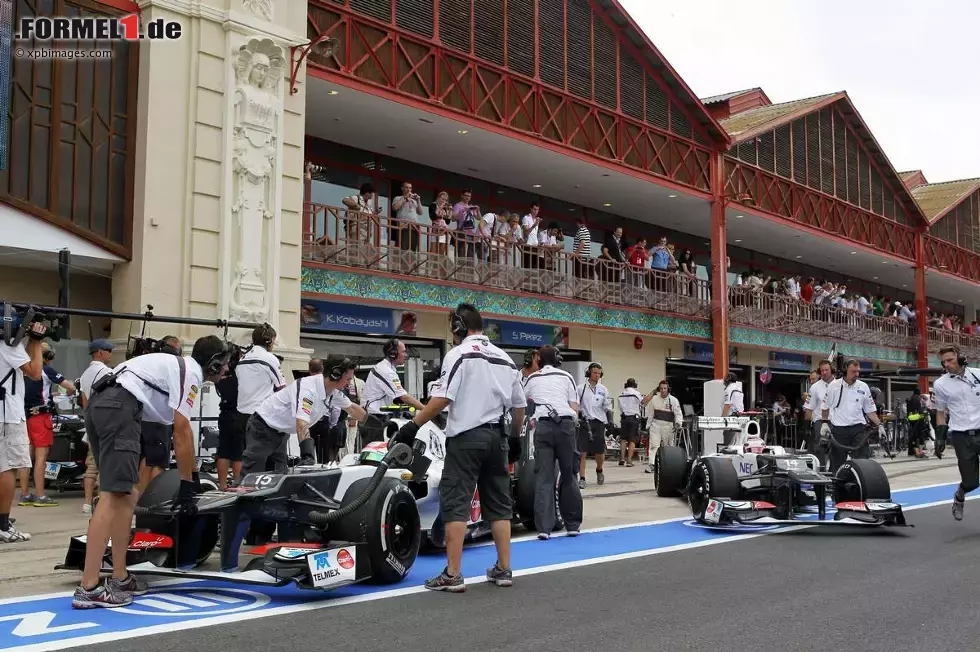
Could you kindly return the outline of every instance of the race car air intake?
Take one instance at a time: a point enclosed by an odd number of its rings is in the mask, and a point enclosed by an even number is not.
[[[367,502],[380,484],[392,461],[402,466],[408,465],[412,458],[412,449],[405,444],[397,443],[379,463],[378,467],[369,482],[367,487],[361,494],[347,505],[339,509],[329,512],[310,511],[307,518],[312,524],[322,526],[339,520],[351,514]]]

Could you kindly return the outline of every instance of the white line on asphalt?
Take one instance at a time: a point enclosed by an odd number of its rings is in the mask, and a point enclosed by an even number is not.
[[[423,593],[428,590],[418,585],[343,598],[289,605],[252,612],[244,612],[155,626],[120,632],[113,632],[80,637],[63,641],[57,641],[17,647],[17,652],[45,652],[83,646],[199,628],[279,615],[298,613]],[[724,543],[819,527],[817,524],[787,527],[758,533],[732,535],[672,546],[536,567],[515,571],[514,575],[518,577],[588,566],[716,545]],[[908,511],[949,504],[949,499],[902,508]],[[596,532],[637,527],[641,524],[629,524],[586,530],[582,532]],[[484,575],[465,578],[466,583],[478,584],[487,583]],[[940,483],[921,487],[913,487],[895,491],[907,491],[951,485],[956,483]],[[649,522],[653,524],[688,520],[688,517]],[[965,499],[972,500],[980,498],[978,493]],[[68,597],[71,593],[60,594]]]

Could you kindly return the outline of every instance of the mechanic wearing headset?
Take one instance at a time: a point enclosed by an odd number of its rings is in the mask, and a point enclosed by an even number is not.
[[[34,492],[29,490],[30,468],[20,469],[20,479],[21,497],[18,505],[39,507],[56,506],[57,502],[45,495],[44,489],[46,464],[49,449],[54,445],[54,435],[52,414],[55,410],[51,391],[53,386],[60,386],[66,389],[69,395],[73,395],[76,390],[73,384],[69,381],[50,364],[55,358],[55,352],[47,342],[42,342],[43,371],[41,380],[24,379],[24,403],[27,416],[27,428],[34,466],[33,472]]]
[[[450,325],[456,346],[447,353],[442,365],[442,382],[427,406],[399,430],[393,440],[412,445],[419,429],[449,404],[450,409],[446,432],[446,453],[440,491],[440,503],[446,534],[447,565],[442,572],[424,583],[428,590],[462,592],[466,589],[461,571],[461,560],[466,527],[475,490],[479,488],[483,517],[490,522],[498,560],[487,572],[487,580],[499,586],[512,586],[513,578],[510,563],[510,545],[512,510],[508,454],[510,443],[504,429],[505,414],[512,409],[511,439],[519,437],[524,418],[526,402],[519,372],[509,355],[491,343],[483,333],[483,319],[475,307],[464,302],[450,316]]]
[[[670,394],[670,384],[665,378],[659,382],[656,392],[652,392],[642,399],[644,403],[649,402],[653,411],[653,417],[650,428],[648,459],[648,465],[644,472],[652,473],[653,465],[658,449],[662,446],[671,446],[675,445],[674,434],[683,424],[683,415],[678,399]]]
[[[130,604],[134,596],[146,592],[146,584],[128,573],[126,566],[127,545],[112,546],[112,577],[103,581],[99,578],[109,537],[118,542],[129,541],[133,512],[139,496],[139,460],[142,424],[145,418],[158,423],[173,423],[174,447],[181,481],[171,509],[192,515],[196,509],[194,495],[200,492],[192,428],[190,420],[203,382],[217,380],[223,375],[231,352],[230,346],[215,335],[196,340],[190,357],[181,357],[166,353],[152,353],[132,358],[101,377],[93,386],[85,414],[85,424],[99,472],[100,498],[89,524],[83,577],[73,596],[72,608],[118,607]]]
[[[742,383],[737,378],[735,372],[729,372],[725,378],[722,417],[737,416],[745,411],[744,404],[744,395]]]
[[[140,475],[139,492],[145,491],[151,480],[158,475],[169,466],[171,454],[171,444],[173,437],[173,424],[160,422],[152,418],[147,418],[145,414],[141,428]],[[176,336],[168,335],[161,339],[159,352],[181,357],[183,353],[183,344]]]
[[[936,441],[946,441],[947,435],[955,451],[961,482],[953,497],[952,510],[953,517],[958,521],[963,519],[965,495],[980,486],[980,368],[968,366],[966,357],[955,347],[945,347],[939,351],[941,362],[947,373],[935,381],[933,387],[937,420]]]
[[[527,402],[535,406],[532,418],[536,424],[534,431],[535,473],[534,520],[539,539],[548,540],[555,525],[555,467],[557,463],[561,479],[559,508],[569,536],[578,536],[583,516],[581,492],[575,480],[576,418],[579,409],[577,389],[573,377],[567,372],[559,368],[563,361],[560,351],[552,346],[543,346],[538,356],[542,367],[522,380]]]
[[[619,397],[619,403],[621,416],[620,433],[620,455],[619,466],[632,467],[636,444],[639,440],[640,426],[640,407],[648,402],[650,398],[645,398],[639,393],[636,378],[629,378],[624,385],[624,390]]]
[[[612,423],[612,402],[608,389],[599,381],[603,374],[602,364],[593,361],[586,370],[586,380],[577,389],[580,416],[577,443],[581,456],[579,470],[579,487],[583,490],[586,486],[586,464],[589,456],[594,456],[596,461],[597,484],[601,486],[604,482],[603,468],[605,453],[605,431]]]
[[[418,410],[424,409],[422,403],[406,392],[402,386],[396,368],[399,364],[403,364],[407,356],[406,345],[395,337],[386,341],[383,347],[384,358],[375,365],[370,371],[364,387],[365,408],[368,415],[367,420],[359,428],[362,446],[372,442],[384,441],[387,423],[390,417],[382,412],[382,407],[389,404],[396,399]]]
[[[830,360],[821,360],[818,364],[818,379],[810,385],[808,392],[808,399],[804,407],[806,419],[811,423],[811,431],[805,444],[806,450],[816,455],[822,469],[826,464],[826,454],[823,447],[818,446],[823,423],[822,414],[823,401],[830,383],[834,380],[833,369]]]
[[[848,453],[854,459],[865,459],[870,457],[870,451],[865,431],[869,421],[880,428],[881,424],[871,391],[867,384],[858,379],[860,364],[855,360],[847,360],[845,376],[832,381],[829,385],[823,399],[822,410],[821,440],[829,440],[832,433],[834,439],[840,446],[831,445],[829,455],[831,473],[836,473],[837,469],[846,461]],[[855,450],[851,451],[841,447],[856,447],[859,441],[861,445]]]

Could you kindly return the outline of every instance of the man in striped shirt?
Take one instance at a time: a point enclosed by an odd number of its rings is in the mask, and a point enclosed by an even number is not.
[[[579,217],[577,221],[577,231],[574,240],[574,252],[579,258],[574,259],[574,275],[578,278],[582,278],[592,280],[593,276],[593,265],[591,247],[591,233],[585,223],[584,217]]]

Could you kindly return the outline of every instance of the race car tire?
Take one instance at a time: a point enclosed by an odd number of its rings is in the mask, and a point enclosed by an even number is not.
[[[687,498],[693,515],[697,520],[703,518],[708,503],[711,499],[722,498],[736,500],[740,499],[741,489],[737,474],[732,463],[729,459],[720,457],[705,457],[696,461],[691,471],[687,492]]]
[[[401,581],[414,565],[421,543],[420,517],[415,498],[405,483],[394,478],[384,477],[371,498],[355,511],[331,526],[329,532],[332,539],[353,542],[365,542],[371,570],[370,583],[391,584]],[[365,489],[370,482],[369,477],[354,482],[344,494],[341,509],[355,500]]]
[[[181,517],[179,529],[177,517],[169,518],[143,514],[136,516],[136,529],[149,529],[153,533],[168,536],[174,540],[174,548],[168,551],[165,557],[159,560],[151,560],[158,565],[173,568],[176,564],[176,553],[184,545],[197,545],[197,550],[194,556],[197,565],[203,564],[210,556],[217,545],[220,535],[220,517],[216,515],[190,517],[193,521],[193,529],[200,534],[196,541],[190,536],[187,517]],[[137,507],[150,507],[172,499],[178,490],[180,483],[180,474],[178,470],[172,469],[163,472],[153,479],[138,500]],[[201,474],[200,483],[203,491],[217,490],[218,486],[212,478]],[[182,531],[178,540],[178,530]],[[189,536],[184,536],[185,531]]]
[[[676,446],[659,446],[653,462],[653,480],[657,495],[661,497],[676,497],[683,492],[688,461],[683,449]]]
[[[846,502],[853,501],[862,502],[866,500],[891,500],[890,482],[883,468],[876,461],[869,459],[849,459],[840,466],[835,475],[834,497],[836,502]]]
[[[530,531],[535,531],[534,514],[536,472],[533,459],[526,462],[519,462],[515,464],[516,486],[516,511],[522,525]],[[560,498],[561,477],[560,473],[556,468],[555,507],[555,524],[553,531],[557,532],[564,529],[565,525],[559,508]]]

